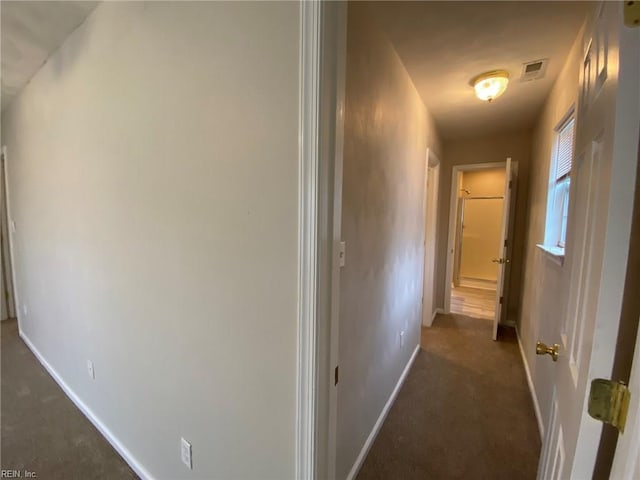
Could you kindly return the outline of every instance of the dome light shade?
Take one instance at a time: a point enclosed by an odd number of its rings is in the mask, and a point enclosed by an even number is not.
[[[508,84],[509,74],[505,71],[491,71],[478,75],[470,82],[474,88],[477,97],[481,100],[490,102],[504,93]]]

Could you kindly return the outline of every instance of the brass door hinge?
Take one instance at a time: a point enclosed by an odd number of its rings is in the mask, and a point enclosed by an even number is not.
[[[620,434],[624,432],[630,397],[630,392],[625,383],[606,379],[594,379],[591,383],[591,387],[589,396],[588,411],[589,415],[598,420],[611,425],[619,430]]]
[[[628,0],[624,2],[624,22],[627,27],[636,27],[640,26],[640,1],[634,1]]]

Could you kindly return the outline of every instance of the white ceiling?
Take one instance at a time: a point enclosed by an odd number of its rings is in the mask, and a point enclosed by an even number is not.
[[[391,40],[445,139],[485,134],[531,126],[563,63],[590,6],[587,2],[523,2],[509,1],[487,2],[406,2],[370,2],[372,12]],[[77,1],[1,1],[1,74],[2,108],[8,105],[46,60],[85,19],[99,2]],[[477,100],[469,83],[470,78],[482,72],[496,69],[507,69],[512,78],[505,94],[490,104]],[[524,83],[519,81],[522,63],[548,57],[549,65],[544,79]]]
[[[2,108],[9,104],[17,94],[28,82],[46,60],[85,19],[98,3],[91,1],[4,1],[0,2],[1,64],[1,82]]]
[[[388,35],[445,139],[473,136],[530,127],[533,122],[564,62],[591,5],[587,2],[562,1],[542,2],[501,1],[495,2],[398,2],[371,2],[370,7],[375,18]],[[478,101],[469,82],[473,76],[483,72],[498,69],[509,71],[511,78],[508,89],[503,96],[490,103]],[[550,60],[544,79],[525,82],[519,80],[523,63],[546,58]]]

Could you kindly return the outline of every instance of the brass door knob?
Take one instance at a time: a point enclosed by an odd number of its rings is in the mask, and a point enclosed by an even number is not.
[[[559,354],[559,348],[560,348],[559,344],[555,344],[552,346],[548,346],[542,342],[538,341],[536,345],[536,355],[543,355],[547,354],[551,356],[553,361],[557,361]]]
[[[493,261],[491,262],[501,264],[506,264],[510,263],[510,261],[509,259],[499,258],[495,258],[491,260]]]

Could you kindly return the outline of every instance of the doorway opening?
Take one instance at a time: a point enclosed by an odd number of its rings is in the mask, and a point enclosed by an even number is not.
[[[504,319],[506,278],[510,261],[508,252],[510,225],[510,202],[513,185],[512,161],[508,159],[504,162],[463,165],[453,167],[449,224],[449,254],[447,260],[445,299],[446,312],[494,321],[494,341],[497,337],[498,326]]]
[[[0,290],[0,320],[7,320],[17,317],[16,312],[14,296],[12,262],[10,249],[8,203],[5,154],[5,150],[3,146],[0,159],[0,275],[2,288]]]
[[[432,148],[428,148],[426,157],[425,180],[425,246],[423,292],[423,317],[422,325],[431,326],[438,310],[434,308],[435,286],[435,263],[437,243],[436,230],[437,226],[438,198],[440,167],[440,161]]]

